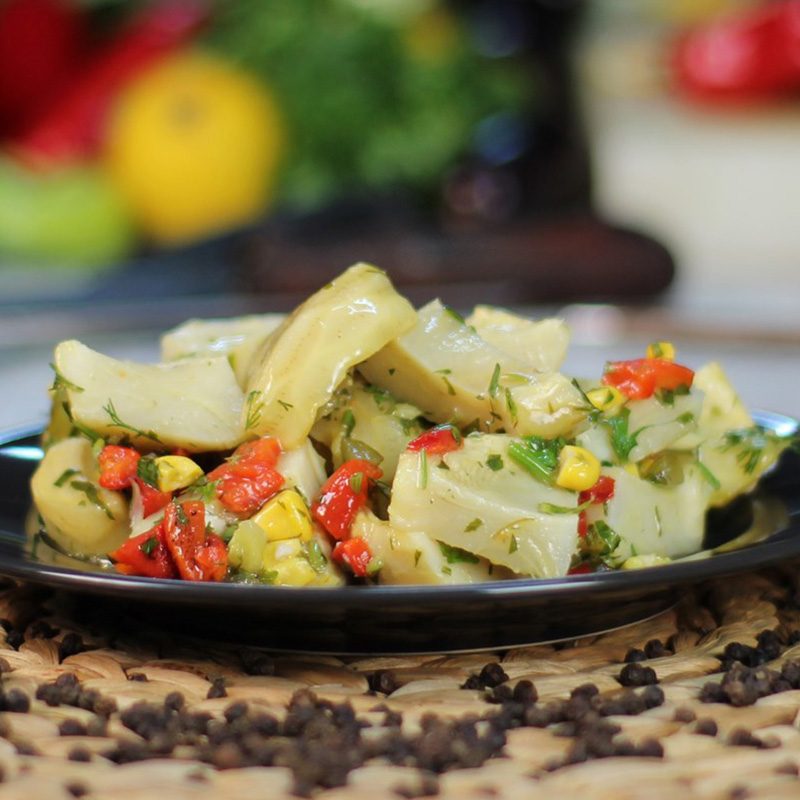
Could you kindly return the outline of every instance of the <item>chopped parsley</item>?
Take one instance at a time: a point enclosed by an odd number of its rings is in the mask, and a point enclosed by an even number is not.
[[[428,482],[428,467],[427,452],[423,449],[419,451],[418,477],[417,484],[417,488],[422,489],[426,489]]]
[[[158,539],[156,536],[152,536],[140,544],[139,548],[145,556],[151,557],[153,553],[158,547]]]
[[[68,468],[55,480],[53,485],[60,488],[74,475],[79,474],[79,470],[72,468]]]
[[[488,389],[489,396],[494,399],[497,395],[499,390],[499,384],[501,373],[501,365],[496,362]]]
[[[444,312],[457,322],[462,325],[466,325],[466,322],[463,316],[450,306],[444,305]]]
[[[759,424],[751,427],[725,432],[723,444],[719,449],[724,452],[733,449],[739,450],[736,456],[737,460],[744,471],[749,474],[753,473],[757,468],[766,449],[777,441],[779,437]]]
[[[286,411],[287,411],[291,410],[294,406],[293,405],[287,401],[283,401],[285,400],[278,399],[277,401],[280,406]]]
[[[158,469],[154,456],[144,456],[139,461],[137,467],[137,475],[142,481],[150,486],[158,488]]]
[[[518,410],[515,401],[509,388],[505,388],[505,398],[507,407],[513,424],[516,425],[518,421]]]
[[[422,555],[422,551],[418,549],[416,549],[414,555],[414,567],[417,567],[420,559]]]
[[[109,519],[114,520],[115,518],[110,510],[100,497],[96,486],[91,482],[84,480],[71,480],[70,485],[74,490],[82,492],[92,504],[102,509]]]
[[[471,522],[470,521],[464,529],[465,532],[472,532],[480,528],[483,524],[483,520],[480,518],[474,518]]]
[[[637,432],[629,433],[629,423],[630,409],[624,407],[618,414],[612,417],[604,418],[601,423],[607,427],[610,433],[611,444],[614,451],[618,458],[622,461],[627,461],[630,453],[637,443],[638,436],[644,428],[640,428]]]
[[[342,415],[342,420],[343,434],[345,438],[349,438],[356,424],[356,419],[351,409],[347,408]]]
[[[439,547],[448,564],[463,563],[479,563],[479,558],[473,554],[457,547],[450,546],[442,542],[438,542]]]
[[[550,440],[535,436],[529,436],[520,441],[512,441],[508,448],[508,454],[511,459],[534,477],[543,482],[549,484],[553,482],[558,465],[559,454],[565,443],[562,437]]]
[[[503,469],[504,463],[501,454],[490,454],[486,461],[487,466],[493,471],[498,471]]]
[[[328,559],[323,552],[318,541],[314,539],[304,545],[306,557],[310,565],[315,572],[319,573],[323,573],[328,563]]]
[[[705,479],[715,490],[719,490],[721,486],[719,479],[714,474],[706,465],[699,461],[696,461],[699,471]]]
[[[85,391],[83,387],[77,385],[66,378],[58,369],[54,363],[51,363],[50,366],[54,373],[54,379],[51,389],[56,392],[60,387],[77,393],[81,393]]]
[[[539,503],[537,509],[540,513],[549,515],[572,514],[579,513],[589,507],[593,503],[592,499],[573,507],[562,506],[546,502]]]
[[[509,546],[509,551],[508,549],[509,554],[512,554],[518,550],[519,545],[517,536],[514,534],[512,534],[510,539]]]

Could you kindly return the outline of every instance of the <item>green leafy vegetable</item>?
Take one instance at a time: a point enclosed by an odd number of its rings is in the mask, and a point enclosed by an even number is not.
[[[473,554],[466,551],[460,548],[450,546],[442,542],[438,542],[439,547],[448,564],[463,563],[479,563],[479,558]]]
[[[531,436],[519,441],[512,441],[508,448],[508,454],[511,459],[540,481],[549,484],[553,482],[557,467],[559,454],[565,443],[562,437],[550,440],[535,436]]]

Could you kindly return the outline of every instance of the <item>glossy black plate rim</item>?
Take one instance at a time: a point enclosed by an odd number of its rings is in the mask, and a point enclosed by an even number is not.
[[[733,551],[699,559],[628,571],[612,571],[550,579],[526,579],[446,586],[411,585],[395,586],[349,586],[333,588],[297,588],[225,583],[197,583],[92,572],[46,565],[22,558],[9,560],[0,554],[0,575],[66,590],[110,596],[120,599],[139,599],[179,605],[221,605],[229,602],[232,606],[259,608],[272,601],[278,604],[290,603],[299,610],[317,608],[322,598],[343,608],[360,608],[370,597],[383,606],[422,607],[434,611],[463,602],[533,599],[558,601],[561,597],[594,596],[622,591],[655,590],[668,586],[678,586],[755,570],[800,556],[800,525],[792,524],[764,541]],[[756,422],[776,431],[790,433],[798,429],[798,420],[775,412],[757,411],[752,413]],[[26,425],[0,431],[0,448],[7,448],[39,434],[42,425]],[[24,532],[0,530],[0,534],[20,538]]]

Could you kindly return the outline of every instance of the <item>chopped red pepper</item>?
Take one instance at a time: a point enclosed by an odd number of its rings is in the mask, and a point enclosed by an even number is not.
[[[319,497],[312,507],[312,514],[315,520],[320,523],[333,538],[340,540],[348,537],[357,512],[366,505],[370,481],[380,478],[383,474],[381,469],[369,461],[357,459],[352,459],[341,465],[328,479],[321,489]]]
[[[227,571],[227,552],[221,539],[215,535],[206,533],[205,524],[205,505],[200,501],[187,501],[180,504],[170,503],[165,510],[163,525],[166,545],[182,579],[196,581],[222,581]]]
[[[463,440],[458,430],[453,425],[441,425],[433,428],[423,433],[409,443],[407,449],[412,452],[426,451],[429,455],[441,455],[458,449],[463,445]]]
[[[335,546],[332,553],[333,559],[339,563],[345,563],[356,577],[365,577],[368,573],[368,567],[373,557],[371,551],[367,542],[360,538],[352,538],[345,541],[339,541]]]
[[[135,449],[116,445],[106,445],[100,453],[98,459],[100,470],[99,482],[102,487],[112,490],[122,490],[130,487],[132,480],[136,477],[138,465],[141,456]]]
[[[588,523],[587,516],[585,511],[580,511],[578,517],[578,534],[579,538],[585,538],[588,532]]]
[[[170,492],[163,492],[147,483],[139,477],[133,479],[139,488],[142,504],[142,513],[145,518],[162,509],[172,500],[173,494]]]
[[[615,482],[613,478],[605,475],[601,475],[593,486],[579,494],[579,504],[583,504],[588,502],[594,504],[601,504],[606,502],[613,497],[615,489]]]
[[[695,373],[690,369],[667,359],[659,358],[643,358],[624,361],[609,362],[602,378],[602,383],[616,388],[629,399],[644,399],[650,397],[658,390],[674,391],[683,388],[690,389]]]
[[[135,537],[129,539],[120,547],[108,555],[115,563],[115,569],[122,574],[158,578],[175,578],[179,576],[165,542],[163,523],[159,523],[150,530]]]
[[[122,87],[149,66],[175,50],[195,33],[208,17],[208,4],[194,0],[166,0],[146,5],[126,27],[93,55],[82,68],[76,72],[68,85],[47,110],[14,144],[13,151],[25,161],[34,165],[67,162],[96,154],[101,147],[108,109]]]
[[[217,482],[216,490],[217,496],[224,507],[232,512],[246,516],[252,515],[272,496],[282,487],[285,478],[274,469],[281,452],[279,441],[271,436],[241,445],[234,453],[231,459],[210,472],[207,477],[209,482]]]
[[[572,575],[589,574],[594,571],[592,567],[587,563],[584,562],[573,567],[568,570],[568,575]]]

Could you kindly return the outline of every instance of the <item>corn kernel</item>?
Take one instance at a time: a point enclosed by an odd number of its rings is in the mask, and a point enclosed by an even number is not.
[[[647,358],[659,358],[672,361],[675,359],[676,353],[674,345],[670,342],[666,341],[659,341],[650,344],[647,348],[646,353]]]
[[[310,540],[313,532],[312,522],[308,508],[298,493],[292,489],[288,489],[281,492],[270,500],[251,518],[265,533],[267,540],[271,542],[292,539]]]
[[[169,455],[156,457],[154,461],[157,471],[157,481],[158,489],[163,492],[170,492],[185,488],[196,482],[204,474],[200,466],[188,457],[176,455]]]
[[[245,572],[256,574],[260,573],[262,569],[264,549],[267,543],[264,531],[251,520],[245,520],[237,525],[228,545],[228,557],[230,565]]]
[[[584,448],[572,445],[565,445],[561,450],[559,456],[559,467],[555,483],[560,487],[576,491],[583,491],[592,487],[597,481],[600,475],[600,462],[591,452]]]
[[[604,386],[587,391],[586,396],[594,407],[610,415],[617,413],[624,405],[626,401],[625,397],[616,387]]]

